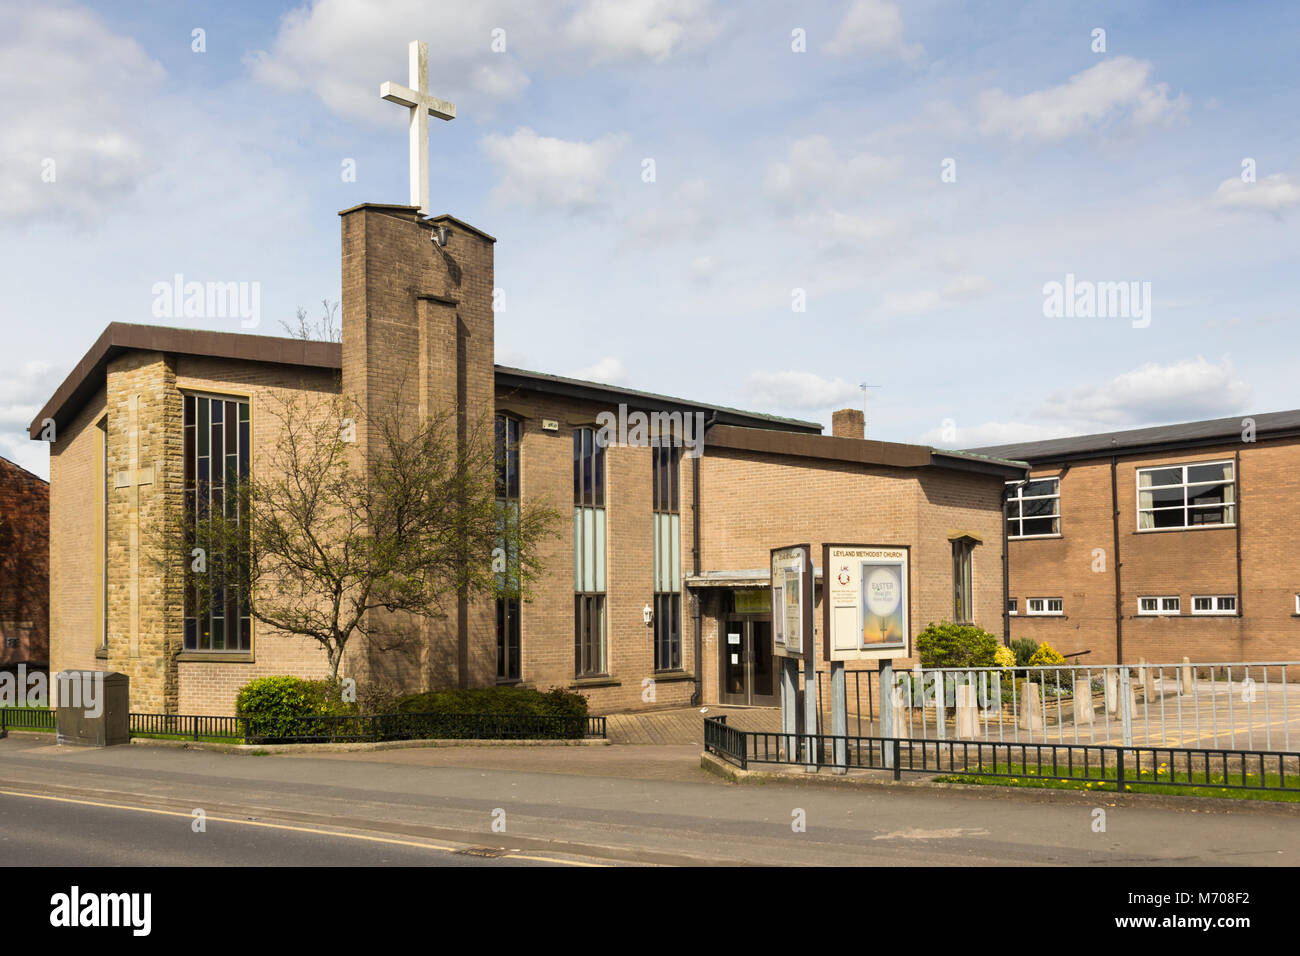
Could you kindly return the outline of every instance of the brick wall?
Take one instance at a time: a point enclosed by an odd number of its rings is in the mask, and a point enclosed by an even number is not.
[[[103,545],[98,532],[98,514],[104,481],[97,423],[106,411],[106,391],[102,387],[70,422],[59,430],[50,447],[50,671],[73,669],[104,669],[95,656],[102,630],[102,603],[97,555]]]
[[[0,666],[22,663],[44,667],[49,661],[49,486],[45,481],[7,460],[0,457]]]

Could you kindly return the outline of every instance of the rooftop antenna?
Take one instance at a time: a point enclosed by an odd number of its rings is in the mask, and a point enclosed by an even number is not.
[[[863,392],[864,431],[864,438],[866,437],[867,415],[867,407],[868,389],[873,388],[879,388],[884,387],[879,385],[871,385],[864,382],[858,386]]]

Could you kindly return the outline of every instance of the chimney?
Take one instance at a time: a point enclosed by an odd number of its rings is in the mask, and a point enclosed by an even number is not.
[[[832,435],[838,437],[865,439],[865,417],[863,411],[856,409],[843,409],[832,412]]]

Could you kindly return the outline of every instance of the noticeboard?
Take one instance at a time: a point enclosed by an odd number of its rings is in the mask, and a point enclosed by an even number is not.
[[[813,569],[810,545],[804,544],[775,549],[770,551],[770,573],[774,652],[775,656],[799,658],[813,655]]]
[[[877,660],[908,657],[910,652],[909,579],[909,548],[905,546],[827,544],[823,546],[825,589],[823,601],[823,659],[830,661]]]

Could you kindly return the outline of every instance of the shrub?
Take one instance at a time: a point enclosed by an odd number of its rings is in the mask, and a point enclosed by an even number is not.
[[[249,736],[266,737],[293,736],[303,718],[330,712],[325,681],[311,681],[291,676],[269,676],[252,680],[239,691],[235,707],[236,716],[249,719]]]
[[[398,701],[399,712],[411,714],[460,715],[501,715],[527,717],[566,718],[521,725],[504,724],[489,733],[512,737],[576,739],[585,737],[588,705],[586,697],[560,688],[553,688],[547,692],[517,687],[489,688],[434,691],[408,695]],[[455,737],[474,736],[484,732],[483,720],[459,720],[452,715],[450,719],[433,721],[436,736]],[[489,719],[485,724],[490,727],[494,723]]]
[[[1050,666],[1067,664],[1066,659],[1049,644],[1045,642],[1036,649],[1028,662],[1028,666]]]
[[[440,690],[407,695],[398,699],[397,708],[400,713],[516,714],[525,715],[586,717],[588,710],[587,697],[558,687],[545,692],[527,688],[509,687],[493,687]]]
[[[1017,662],[1015,653],[1008,646],[998,646],[994,655],[994,664],[999,667],[1008,668],[1015,666]]]
[[[923,667],[983,667],[994,666],[998,646],[996,638],[990,633],[972,625],[961,625],[944,622],[937,624],[932,622],[916,638],[916,648]]]
[[[1020,667],[1029,666],[1029,662],[1038,649],[1038,642],[1028,638],[1020,638],[1010,642],[1010,648],[1015,655],[1015,664]]]

